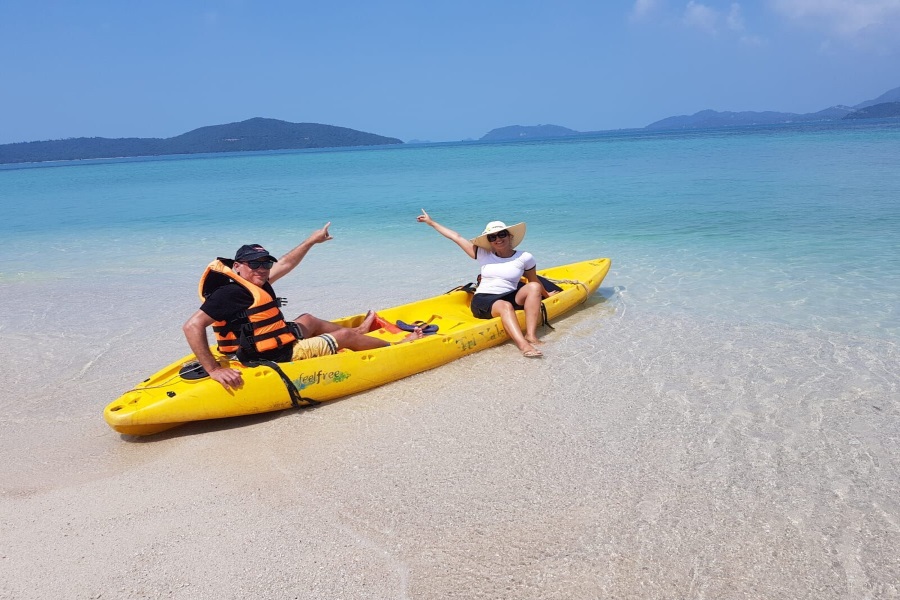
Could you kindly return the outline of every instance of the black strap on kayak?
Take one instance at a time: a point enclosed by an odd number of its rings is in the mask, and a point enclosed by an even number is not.
[[[542,325],[546,326],[552,330],[556,329],[550,324],[546,306],[542,301],[540,305],[541,309]]]
[[[448,294],[457,291],[464,291],[468,293],[474,293],[476,287],[475,283],[470,282],[462,286],[458,286],[446,292]]]
[[[245,366],[252,367],[265,366],[274,370],[281,378],[290,396],[292,405],[296,408],[311,405],[319,404],[321,403],[310,398],[305,398],[301,396],[299,391],[292,381],[274,361],[264,360],[263,359],[246,362]]]
[[[208,373],[202,365],[197,361],[192,361],[182,365],[181,369],[179,371],[179,375],[186,380],[197,380],[209,377]]]

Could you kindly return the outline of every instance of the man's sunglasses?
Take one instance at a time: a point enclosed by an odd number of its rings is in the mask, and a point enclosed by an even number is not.
[[[250,268],[255,270],[260,268],[267,269],[271,269],[275,262],[270,260],[266,261],[251,260],[245,262]]]
[[[495,234],[487,234],[486,238],[488,242],[493,242],[497,239],[501,239],[505,238],[509,236],[509,231],[503,230]]]

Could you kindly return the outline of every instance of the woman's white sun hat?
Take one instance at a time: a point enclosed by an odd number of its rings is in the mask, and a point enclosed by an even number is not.
[[[477,237],[471,240],[473,244],[481,248],[488,250],[492,249],[491,244],[487,239],[487,235],[499,232],[506,229],[512,237],[511,243],[511,247],[515,248],[524,238],[526,230],[526,225],[523,221],[515,225],[507,226],[503,221],[492,221],[487,224],[483,232]]]

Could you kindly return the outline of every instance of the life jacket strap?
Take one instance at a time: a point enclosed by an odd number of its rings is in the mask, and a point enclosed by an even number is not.
[[[260,305],[254,308],[255,307],[248,308],[245,312],[246,316],[250,316],[276,308],[280,308],[279,300],[281,299],[276,298],[275,300]]]
[[[284,321],[283,315],[277,314],[272,317],[258,321],[253,322],[252,324],[254,328],[260,328]]]
[[[248,335],[245,337],[252,338],[252,343],[258,343],[265,340],[276,338],[278,338],[284,335],[293,336],[290,332],[286,330],[281,330],[260,334],[252,335]],[[278,346],[280,347],[286,344],[280,342]],[[292,342],[297,340],[291,340]]]

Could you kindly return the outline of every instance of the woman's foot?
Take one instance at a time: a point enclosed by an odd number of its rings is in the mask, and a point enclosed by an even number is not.
[[[531,349],[523,350],[522,355],[527,358],[539,358],[543,357],[543,353],[537,349],[532,347]]]

